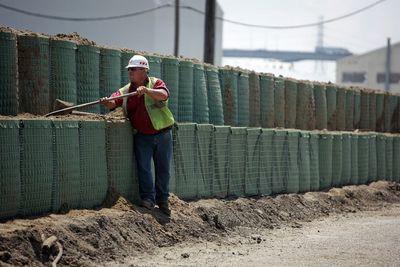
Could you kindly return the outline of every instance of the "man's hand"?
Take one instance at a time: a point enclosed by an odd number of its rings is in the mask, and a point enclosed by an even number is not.
[[[140,96],[148,92],[148,88],[145,87],[145,86],[141,86],[137,88],[136,93],[137,91],[137,96]]]
[[[106,97],[102,97],[104,98],[100,98],[100,104],[101,104],[107,108],[110,109],[112,109],[116,107],[116,104],[114,100],[108,100],[108,98]]]

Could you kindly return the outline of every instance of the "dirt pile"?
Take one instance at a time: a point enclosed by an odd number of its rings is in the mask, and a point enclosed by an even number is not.
[[[170,203],[173,211],[170,219],[156,209],[151,212],[130,203],[115,192],[98,210],[73,210],[61,215],[50,215],[37,218],[19,219],[0,223],[0,266],[19,265],[42,266],[47,265],[53,259],[52,255],[46,262],[41,252],[42,236],[56,235],[65,249],[60,264],[78,266],[122,261],[127,256],[134,256],[157,247],[170,246],[183,241],[216,240],[233,232],[241,234],[240,227],[268,228],[270,229],[286,225],[298,228],[300,222],[308,221],[334,213],[353,212],[378,209],[393,203],[400,203],[400,184],[389,182],[377,182],[367,186],[350,186],[342,188],[334,188],[327,192],[314,192],[303,194],[280,195],[275,197],[245,198],[226,200],[210,199],[187,203],[172,195]]]

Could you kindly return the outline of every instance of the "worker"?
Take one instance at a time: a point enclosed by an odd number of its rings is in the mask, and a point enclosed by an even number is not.
[[[101,98],[101,103],[109,109],[113,109],[122,106],[126,117],[129,119],[136,132],[134,136],[134,150],[136,158],[138,178],[139,182],[139,192],[141,200],[140,205],[148,209],[153,209],[157,203],[159,210],[170,217],[171,212],[168,204],[169,192],[170,166],[172,154],[172,136],[171,129],[174,123],[174,119],[172,114],[168,107],[168,99],[170,93],[165,83],[160,79],[148,75],[149,67],[148,60],[144,57],[140,55],[134,55],[129,61],[127,67],[130,83],[121,88],[110,96],[117,96],[136,91],[137,95],[110,101],[105,98]],[[155,185],[153,182],[153,178],[151,170],[151,160],[153,159],[155,170]]]

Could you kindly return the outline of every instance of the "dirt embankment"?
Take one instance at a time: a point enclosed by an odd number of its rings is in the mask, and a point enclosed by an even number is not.
[[[168,219],[157,210],[149,212],[130,203],[123,198],[115,195],[107,200],[103,206],[97,210],[72,210],[65,214],[51,215],[34,218],[18,219],[0,223],[0,266],[18,265],[47,266],[54,256],[47,257],[41,252],[42,236],[56,235],[65,249],[60,264],[73,266],[94,265],[101,263],[122,261],[126,256],[134,256],[158,247],[171,246],[183,241],[207,240],[212,241],[228,236],[233,232],[238,233],[240,227],[255,227],[272,229],[283,226],[298,227],[299,223],[336,213],[353,212],[378,209],[393,203],[400,203],[400,184],[389,182],[377,182],[367,186],[349,186],[342,188],[334,188],[327,192],[314,192],[303,194],[280,195],[272,197],[250,198],[242,198],[226,200],[209,199],[192,202],[184,202],[174,196],[171,197],[172,216]]]

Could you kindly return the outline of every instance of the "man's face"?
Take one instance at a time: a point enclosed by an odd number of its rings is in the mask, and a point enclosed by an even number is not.
[[[139,86],[140,84],[144,82],[147,76],[147,70],[146,68],[136,67],[130,67],[132,68],[128,68],[128,74],[130,81],[134,83]]]

